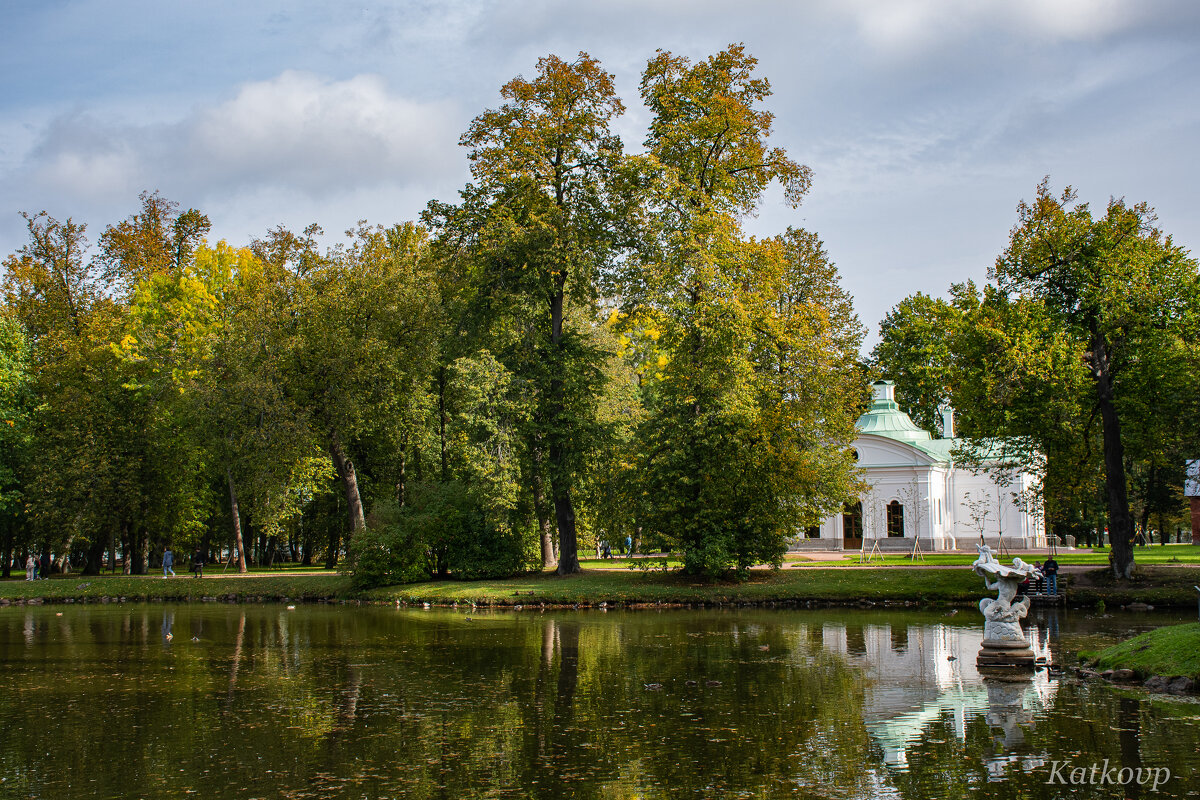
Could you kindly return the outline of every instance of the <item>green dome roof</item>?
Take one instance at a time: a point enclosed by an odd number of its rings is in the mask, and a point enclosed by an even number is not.
[[[918,427],[894,400],[894,382],[881,380],[873,383],[873,401],[868,411],[858,419],[856,425],[862,434],[872,434],[910,443],[928,442],[933,439],[932,435],[927,431]]]
[[[860,433],[881,436],[907,444],[943,463],[953,463],[958,459],[957,450],[969,441],[964,439],[935,437],[929,432],[918,427],[894,400],[894,382],[881,379],[872,384],[873,401],[868,411],[859,418],[856,424]],[[976,440],[967,446],[986,462],[998,462],[1006,460],[1005,443],[1010,440]]]

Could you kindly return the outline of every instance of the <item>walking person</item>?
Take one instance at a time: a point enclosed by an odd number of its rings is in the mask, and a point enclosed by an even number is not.
[[[168,548],[164,551],[163,558],[163,578],[166,579],[169,575],[174,578],[175,574],[173,569],[174,555],[172,551]]]
[[[192,566],[195,578],[203,578],[204,554],[202,549],[198,547],[193,554]]]
[[[1059,565],[1052,554],[1043,565],[1041,569],[1046,578],[1048,591],[1050,595],[1057,595],[1057,574],[1059,570]]]
[[[47,552],[42,554],[41,561],[41,579],[48,579],[51,568],[51,559],[50,554]]]

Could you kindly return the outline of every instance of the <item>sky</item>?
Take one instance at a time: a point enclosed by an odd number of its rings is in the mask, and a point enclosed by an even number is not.
[[[952,282],[985,281],[988,268],[1003,250],[1019,204],[1047,176],[1055,190],[1071,184],[1095,208],[1116,197],[1156,207],[1161,228],[1189,250],[1200,245],[1200,61],[1200,4],[1185,0],[821,0],[714,2],[707,0],[519,0],[367,3],[246,0],[4,0],[0,42],[0,256],[15,252],[27,238],[21,211],[87,222],[90,239],[137,210],[139,192],[152,191],[210,216],[213,238],[241,245],[279,224],[298,230],[315,221],[333,238],[361,219],[387,225],[415,218],[430,199],[452,201],[468,177],[466,153],[457,140],[475,115],[500,103],[499,87],[516,75],[533,76],[539,56],[590,53],[613,74],[628,111],[616,124],[629,149],[639,150],[649,117],[636,92],[642,69],[659,48],[700,60],[735,42],[744,43],[773,87],[774,144],[814,170],[813,188],[797,210],[772,191],[746,228],[758,236],[800,226],[820,234],[874,342],[880,320],[901,298],[918,291],[943,296]]]

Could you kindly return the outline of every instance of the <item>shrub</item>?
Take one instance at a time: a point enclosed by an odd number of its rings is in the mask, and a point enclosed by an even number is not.
[[[353,587],[362,589],[380,586],[419,581],[430,576],[427,549],[417,530],[406,522],[406,510],[393,502],[387,501],[375,504],[365,528],[355,533],[350,541],[348,562]]]
[[[355,534],[351,541],[349,565],[353,584],[357,589],[425,580],[440,574],[462,579],[502,578],[525,572],[531,565],[533,535],[508,522],[510,515],[485,508],[462,482],[410,484],[408,504],[402,507],[391,501],[376,504],[365,528]]]

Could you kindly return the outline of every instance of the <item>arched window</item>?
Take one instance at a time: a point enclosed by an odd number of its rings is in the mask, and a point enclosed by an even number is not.
[[[904,508],[897,500],[893,500],[887,506],[887,529],[889,537],[904,537]]]

